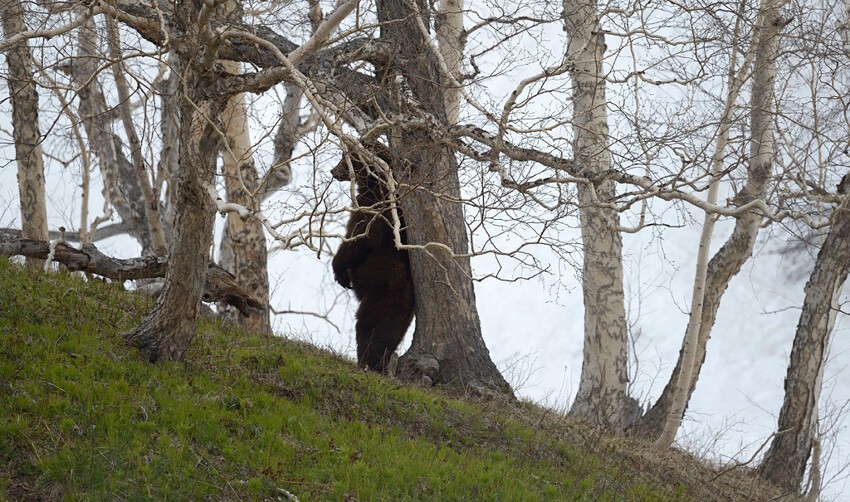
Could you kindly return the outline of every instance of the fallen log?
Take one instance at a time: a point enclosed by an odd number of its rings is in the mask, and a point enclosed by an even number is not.
[[[61,242],[55,245],[52,260],[65,266],[68,270],[87,272],[117,281],[158,278],[165,277],[168,265],[168,258],[163,256],[153,256],[124,259],[110,257],[102,253],[92,244],[83,244],[79,250]],[[243,315],[248,316],[260,313],[264,307],[248,291],[237,283],[234,276],[214,263],[209,262],[203,299],[207,302],[224,302],[238,309]],[[8,257],[17,256],[46,260],[50,253],[50,243],[42,241],[21,238],[0,232],[0,256]]]

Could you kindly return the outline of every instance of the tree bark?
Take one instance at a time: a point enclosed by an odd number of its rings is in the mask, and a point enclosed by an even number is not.
[[[465,44],[465,38],[463,20],[464,0],[440,0],[436,26],[439,49],[448,71],[454,81],[459,83],[462,77],[462,61]],[[462,95],[461,88],[455,85],[447,85],[444,90],[447,121],[450,125],[457,124],[460,108]]]
[[[238,282],[246,286],[266,308],[263,315],[246,317],[239,312],[237,321],[248,330],[271,334],[268,305],[269,299],[268,258],[263,224],[256,218],[241,219],[238,213],[232,212],[227,214],[227,222],[221,244],[221,266],[235,275]],[[222,150],[225,186],[228,202],[239,204],[255,212],[260,208],[257,192],[259,181],[254,163],[244,95],[238,94],[229,100],[221,115],[228,147]],[[226,62],[225,70],[236,73],[242,68],[239,63]]]
[[[266,307],[264,313],[258,316],[246,316],[225,307],[226,315],[233,317],[242,326],[251,331],[272,334],[268,307],[269,299],[268,260],[264,228],[257,218],[242,219],[236,211],[227,214],[225,228],[221,239],[219,259],[220,265],[234,275],[240,283],[246,285],[255,297]],[[231,96],[221,113],[221,120],[224,127],[225,141],[222,145],[223,171],[227,201],[243,206],[254,212],[259,211],[259,178],[254,164],[251,139],[244,93]],[[222,17],[238,20],[242,17],[242,9],[239,0],[229,0],[219,7]],[[242,63],[221,60],[221,66],[225,72],[236,75],[242,73]]]
[[[104,181],[104,195],[126,225],[128,233],[138,241],[144,255],[155,254],[145,212],[144,200],[138,178],[132,164],[122,152],[122,141],[112,130],[112,114],[104,96],[97,74],[97,61],[101,58],[95,42],[96,24],[91,18],[80,28],[78,38],[79,43],[78,56],[71,61],[68,70],[75,84],[79,86],[79,104],[78,112],[88,139],[90,150],[98,157],[100,171]]]
[[[143,199],[144,215],[151,241],[152,250],[154,254],[164,254],[166,250],[166,242],[159,210],[159,194],[154,192],[142,153],[142,146],[133,121],[130,99],[129,87],[125,77],[123,66],[123,58],[121,50],[117,22],[111,19],[105,19],[110,58],[113,60],[112,69],[119,101],[117,107],[128,141],[134,170]]]
[[[817,407],[822,386],[823,372],[828,347],[838,310],[838,300],[850,268],[850,196],[846,196],[832,214],[832,226],[818,254],[813,271],[805,288],[805,297],[793,344],[789,365],[785,381],[785,396],[778,420],[777,432],[758,470],[759,475],[787,491],[795,493],[800,491],[807,465],[817,433]]]
[[[161,108],[161,118],[160,129],[162,136],[162,146],[158,162],[157,172],[159,184],[156,192],[164,192],[164,199],[160,213],[163,229],[167,242],[170,242],[173,230],[176,212],[176,180],[179,164],[180,97],[180,61],[174,52],[170,52],[167,59],[169,68],[169,75],[161,82],[159,89]],[[160,189],[165,183],[165,191]]]
[[[783,25],[778,15],[786,0],[766,0],[761,3],[755,45],[755,64],[752,75],[753,83],[750,112],[751,126],[750,153],[746,184],[733,200],[739,206],[764,197],[773,168],[774,159],[773,120],[775,111],[774,88],[778,39]],[[690,378],[687,387],[682,415],[696,386],[706,355],[707,344],[716,319],[722,297],[730,282],[752,255],[762,220],[761,212],[751,210],[737,217],[733,232],[721,248],[708,263],[699,328]],[[636,424],[633,432],[647,439],[657,439],[661,434],[665,420],[673,406],[674,397],[685,358],[685,347],[683,346],[671,377],[658,400]],[[718,143],[725,145],[729,130],[730,106],[737,96],[745,80],[740,72],[737,78],[730,78],[727,111],[721,121],[723,126]],[[723,151],[716,151],[714,158],[718,163],[722,163]],[[749,65],[745,62],[743,67],[744,71]],[[737,70],[731,67],[730,75]]]
[[[220,124],[217,119],[227,99],[211,100],[202,99],[206,87],[216,80],[215,72],[203,65],[206,58],[198,56],[215,48],[209,40],[204,44],[202,38],[202,20],[200,4],[185,0],[175,4],[175,18],[187,24],[182,26],[184,35],[177,51],[183,70],[182,87],[180,109],[181,118],[176,218],[169,254],[171,261],[163,290],[153,310],[143,321],[139,327],[125,335],[128,341],[139,348],[143,355],[151,361],[164,360],[179,360],[183,358],[196,331],[205,273],[204,267],[198,265],[208,262],[212,241],[213,219],[213,202],[204,188],[213,183],[217,156],[221,148]]]
[[[492,361],[483,339],[476,303],[469,258],[451,255],[468,253],[468,240],[462,205],[457,202],[461,198],[457,161],[452,151],[436,145],[426,137],[406,132],[392,139],[393,155],[404,160],[393,164],[400,167],[400,179],[410,191],[402,197],[401,204],[405,216],[409,245],[426,247],[411,250],[411,269],[415,287],[416,325],[410,350],[399,360],[399,373],[401,377],[471,389],[484,393],[494,392],[512,395],[510,387]],[[393,82],[393,75],[400,75],[422,108],[442,120],[446,119],[445,101],[438,63],[418,23],[428,24],[428,2],[417,2],[418,12],[405,0],[380,0],[378,4],[378,16],[381,23],[381,39],[392,46],[396,59],[379,71],[387,82]]]
[[[614,430],[623,430],[633,413],[634,401],[628,397],[628,344],[623,283],[622,243],[619,231],[619,213],[598,203],[613,199],[616,185],[610,180],[591,186],[579,186],[580,216],[583,251],[582,283],[584,304],[584,347],[581,377],[576,397],[569,413],[575,417]],[[590,172],[597,173],[610,169],[611,159],[608,147],[608,126],[605,82],[602,65],[605,47],[604,32],[599,25],[596,1],[592,0],[564,0],[564,17],[568,37],[567,56],[574,64],[571,71],[574,114],[574,160]]]
[[[18,170],[17,174],[21,212],[22,230],[25,238],[40,240],[47,240],[48,234],[44,171],[38,116],[39,110],[38,94],[33,79],[33,60],[27,41],[21,41],[6,52],[6,60],[9,70],[7,79],[12,108],[13,137]],[[8,0],[0,3],[3,8],[2,24],[5,38],[26,31],[23,7],[19,0]],[[38,268],[42,266],[41,260],[27,259],[28,265]]]

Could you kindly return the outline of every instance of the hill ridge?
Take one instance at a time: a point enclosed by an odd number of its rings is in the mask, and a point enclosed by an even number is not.
[[[185,362],[150,365],[116,335],[136,324],[152,305],[151,299],[125,291],[118,285],[94,280],[86,282],[70,274],[34,272],[0,258],[0,493],[12,500],[139,499],[176,500],[706,500],[766,500],[778,497],[775,489],[737,469],[718,470],[677,451],[663,457],[651,455],[639,441],[602,436],[551,411],[526,403],[464,400],[441,391],[401,385],[391,379],[357,370],[351,361],[303,343],[242,332],[235,327],[212,322],[203,322]]]

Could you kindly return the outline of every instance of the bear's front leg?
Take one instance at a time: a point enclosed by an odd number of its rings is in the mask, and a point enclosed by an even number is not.
[[[347,289],[352,289],[351,274],[351,269],[356,268],[363,259],[362,245],[356,245],[361,243],[352,241],[350,242],[343,242],[340,246],[332,261],[332,266],[335,280],[343,287]]]
[[[334,275],[334,279],[343,287],[347,289],[351,289],[352,287],[350,273],[348,268],[337,267],[335,262],[333,268]]]

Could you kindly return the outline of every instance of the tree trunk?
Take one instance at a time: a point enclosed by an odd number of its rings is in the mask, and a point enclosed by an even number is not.
[[[273,164],[264,178],[260,190],[261,199],[265,200],[274,193],[291,182],[292,176],[291,168],[288,162],[291,160],[295,147],[302,135],[299,131],[300,121],[300,107],[303,91],[296,85],[289,83],[285,83],[286,96],[284,100],[281,119],[273,141],[274,151]]]
[[[462,75],[462,61],[465,44],[465,37],[463,21],[464,0],[440,0],[436,26],[439,49],[448,71],[455,82],[460,82]],[[462,95],[461,88],[455,85],[447,85],[444,91],[445,95],[447,120],[450,125],[457,124],[460,108]]]
[[[113,62],[112,69],[119,101],[117,107],[129,143],[129,147],[134,169],[143,198],[144,214],[151,240],[153,254],[160,255],[166,253],[166,242],[159,210],[159,194],[154,192],[142,153],[142,145],[133,120],[130,99],[129,87],[125,77],[123,66],[123,58],[121,50],[117,22],[111,19],[105,19],[109,54]]]
[[[168,56],[169,76],[161,82],[159,89],[161,108],[161,118],[160,129],[162,137],[162,145],[157,170],[159,185],[157,192],[162,192],[161,185],[165,184],[163,207],[160,214],[167,243],[171,241],[176,212],[176,180],[179,164],[180,99],[180,64],[179,57],[172,51]]]
[[[264,305],[265,311],[261,315],[247,316],[225,306],[226,314],[236,319],[246,330],[272,334],[269,318],[269,290],[267,249],[263,224],[256,218],[249,217],[243,220],[236,212],[227,213],[225,227],[220,246],[219,264],[235,276],[237,281],[245,286]],[[223,171],[227,201],[243,206],[252,211],[259,211],[259,178],[254,164],[251,139],[244,94],[236,94],[229,99],[221,114],[226,143],[222,143]],[[220,17],[238,20],[243,16],[240,1],[230,0],[219,6]],[[240,62],[220,61],[222,68],[226,73],[239,74],[243,71]]]
[[[455,254],[468,254],[468,240],[462,205],[456,201],[461,198],[457,162],[452,151],[436,146],[425,137],[405,133],[391,142],[396,157],[404,158],[405,162],[396,162],[402,182],[413,189],[400,201],[405,215],[409,245],[428,247],[411,251],[411,268],[415,287],[416,325],[411,348],[400,360],[400,375],[407,378],[468,388],[485,393],[494,392],[512,395],[510,387],[492,361],[483,339],[475,299],[469,257],[453,257],[447,249],[432,244],[437,243],[447,246]],[[381,24],[381,39],[392,46],[397,59],[381,70],[385,77],[401,74],[414,97],[426,111],[443,120],[446,116],[444,97],[438,63],[417,23],[428,24],[428,2],[418,2],[418,13],[405,0],[380,0],[378,4],[378,13]]]
[[[178,54],[184,72],[181,84],[188,99],[181,99],[180,117],[179,166],[177,178],[177,203],[176,218],[169,253],[169,265],[164,287],[152,312],[144,319],[139,327],[125,335],[128,341],[139,348],[143,355],[153,362],[159,360],[179,360],[183,358],[196,331],[212,237],[214,209],[213,203],[204,187],[213,184],[217,156],[221,148],[220,126],[218,118],[226,100],[206,101],[202,99],[205,87],[215,81],[215,73],[200,64],[198,55],[211,47],[201,45],[196,26],[191,25],[199,19],[199,6],[193,2],[183,1],[175,6],[175,18],[190,24]]]
[[[813,271],[805,288],[805,297],[795,336],[785,383],[785,396],[778,420],[777,432],[758,470],[759,475],[789,492],[799,492],[817,431],[817,407],[822,386],[823,370],[829,341],[838,311],[838,300],[850,268],[850,196],[846,196],[832,214],[832,226],[818,254]]]
[[[145,213],[144,200],[138,178],[132,164],[122,152],[122,140],[112,132],[112,116],[96,74],[98,62],[102,57],[99,53],[95,42],[96,24],[91,18],[80,28],[78,38],[79,42],[78,57],[74,58],[67,69],[76,85],[80,86],[78,115],[81,120],[88,139],[90,149],[98,158],[100,171],[104,181],[104,196],[116,211],[127,228],[128,233],[139,242],[143,255],[155,255]]]
[[[38,118],[39,108],[38,95],[33,79],[33,61],[28,43],[25,39],[6,51],[6,60],[9,70],[7,79],[12,108],[13,135],[18,173],[17,172],[23,236],[28,239],[47,240],[48,236],[44,171]],[[2,1],[3,10],[2,23],[4,34],[7,38],[25,31],[23,6],[19,0]],[[41,260],[26,259],[29,266],[41,267]]]
[[[709,262],[706,275],[701,321],[693,364],[692,375],[686,401],[688,402],[695,389],[702,366],[705,360],[708,341],[719,310],[721,299],[731,280],[737,274],[752,255],[761,219],[754,211],[741,216],[737,221],[731,236]],[[683,346],[671,376],[657,401],[638,421],[631,432],[643,438],[653,440],[659,437],[664,426],[665,420],[673,404],[673,398],[682,368],[684,353]]]
[[[578,392],[570,411],[574,417],[615,430],[625,427],[633,412],[634,402],[628,398],[628,343],[623,284],[622,243],[619,231],[619,215],[615,210],[599,205],[615,196],[615,184],[609,180],[592,186],[579,188],[581,230],[584,255],[582,278],[585,330],[582,369]],[[574,114],[574,154],[576,162],[593,172],[603,172],[611,168],[611,159],[608,147],[608,129],[604,78],[602,64],[605,47],[604,34],[599,24],[596,2],[592,0],[564,0],[564,15],[568,38],[567,57],[575,63],[571,71]]]
[[[744,205],[756,199],[763,198],[773,169],[774,155],[772,123],[775,105],[773,92],[776,70],[776,54],[779,34],[783,25],[779,19],[779,13],[786,0],[766,0],[760,5],[759,22],[760,28],[755,41],[755,65],[752,76],[754,82],[750,112],[751,126],[750,153],[746,184],[733,201],[738,205]],[[701,368],[706,356],[706,348],[720,305],[722,297],[730,282],[752,255],[762,218],[758,211],[754,210],[743,214],[737,218],[732,234],[708,264],[702,302],[702,310],[690,381],[686,384],[687,388],[682,415],[696,386]],[[635,425],[635,433],[647,439],[658,439],[663,429],[665,420],[673,406],[673,398],[682,372],[685,350],[683,346],[672,375],[659,398],[653,406]],[[738,78],[730,78],[730,93],[728,100],[733,103],[745,80],[739,72]],[[728,136],[730,108],[728,103],[720,136],[724,147]],[[714,158],[722,163],[723,153],[719,147]],[[731,67],[730,74],[737,70]],[[721,166],[715,172],[724,170]],[[748,64],[744,63],[745,72]]]
[[[249,317],[237,312],[239,323],[248,330],[271,334],[268,309],[269,295],[268,262],[266,241],[262,223],[256,218],[241,219],[238,213],[232,212],[227,214],[227,223],[221,244],[222,250],[226,246],[229,253],[222,252],[221,259],[229,254],[229,260],[222,259],[221,266],[235,275],[237,282],[245,287],[266,307],[263,314]],[[254,163],[244,95],[240,94],[232,97],[220,115],[229,147],[222,150],[227,201],[244,206],[253,211],[260,209],[257,192],[259,181]],[[238,73],[242,66],[238,63],[224,62],[225,71]]]

